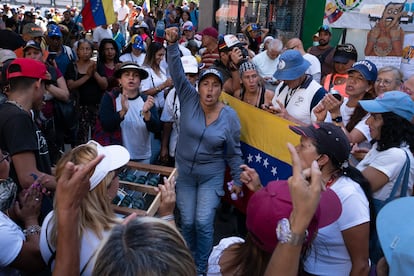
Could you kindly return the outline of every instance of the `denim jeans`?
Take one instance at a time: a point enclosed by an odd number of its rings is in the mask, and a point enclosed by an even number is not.
[[[179,172],[176,189],[177,195],[177,205],[181,214],[181,230],[189,248],[193,254],[197,268],[197,274],[206,273],[208,258],[213,246],[214,224],[215,213],[220,201],[220,197],[224,195],[223,187],[224,173],[220,173],[212,175],[185,175]]]

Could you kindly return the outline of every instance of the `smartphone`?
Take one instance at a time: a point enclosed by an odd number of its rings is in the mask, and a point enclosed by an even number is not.
[[[47,59],[47,62],[50,64],[52,64],[55,59],[57,55],[57,53],[55,52],[49,52]]]
[[[330,90],[330,94],[331,94],[339,101],[341,101],[342,97],[338,91],[333,89]]]

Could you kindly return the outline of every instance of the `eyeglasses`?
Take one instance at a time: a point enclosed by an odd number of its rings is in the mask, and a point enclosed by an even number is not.
[[[0,159],[0,163],[4,161],[5,160],[8,162],[10,162],[10,154],[8,152],[4,151],[2,151],[2,158]]]
[[[378,85],[382,83],[384,86],[390,86],[393,82],[393,80],[385,79],[378,79],[375,81]]]

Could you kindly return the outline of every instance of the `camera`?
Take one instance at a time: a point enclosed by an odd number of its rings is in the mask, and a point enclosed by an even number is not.
[[[247,49],[242,45],[238,45],[240,46],[236,46],[241,50],[242,55],[244,60],[248,58],[249,57],[249,53]]]

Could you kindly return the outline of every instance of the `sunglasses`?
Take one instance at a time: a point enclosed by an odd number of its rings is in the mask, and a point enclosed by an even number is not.
[[[192,78],[197,77],[198,74],[196,73],[186,73],[186,75]]]
[[[341,46],[337,46],[337,51],[341,51],[349,53],[355,52],[354,46],[353,48],[351,45],[339,45]]]
[[[331,32],[331,30],[329,26],[327,25],[321,25],[318,30],[321,31],[326,31]]]
[[[4,161],[5,160],[8,162],[10,162],[10,154],[8,152],[4,151],[2,151],[2,158],[0,159],[0,163]]]

